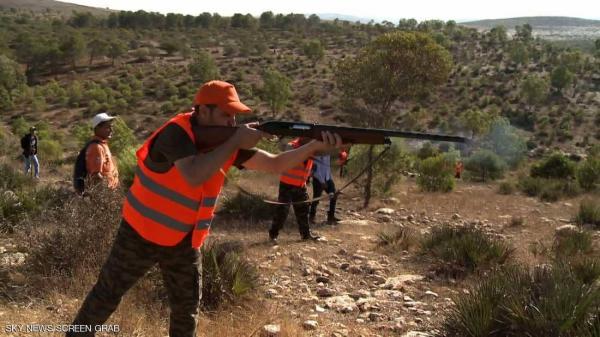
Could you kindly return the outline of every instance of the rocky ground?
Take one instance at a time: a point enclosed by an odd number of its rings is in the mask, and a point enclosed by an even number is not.
[[[456,191],[446,194],[419,192],[413,181],[409,180],[400,185],[392,198],[375,200],[371,209],[359,210],[361,202],[356,191],[344,195],[339,202],[339,216],[345,219],[336,226],[319,225],[314,229],[324,236],[317,242],[301,242],[294,223],[289,220],[277,246],[267,241],[268,222],[250,225],[235,224],[227,228],[225,219],[213,231],[213,239],[242,241],[246,249],[245,254],[259,270],[259,288],[246,304],[228,309],[218,315],[206,314],[201,321],[202,336],[401,336],[430,336],[435,334],[445,311],[453,305],[453,298],[469,292],[467,287],[476,280],[476,276],[450,277],[438,274],[429,259],[413,251],[391,251],[378,245],[377,235],[383,231],[389,232],[405,226],[423,234],[441,224],[463,225],[468,224],[482,228],[499,239],[508,240],[515,248],[515,259],[530,264],[543,260],[532,247],[550,245],[557,229],[569,222],[575,213],[580,199],[565,200],[550,204],[519,195],[498,195],[495,186],[459,182]],[[37,322],[67,322],[78,306],[78,299],[57,296],[46,300],[0,306],[0,329],[10,323]],[[24,262],[27,257],[8,237],[0,239],[0,263],[5,271]],[[132,336],[162,336],[166,334],[166,316],[159,331],[134,332]],[[247,320],[237,319],[235,327],[224,328],[224,312],[232,316],[240,314]],[[122,309],[111,321],[115,325],[126,316]],[[595,233],[596,244],[600,243],[600,233]],[[19,286],[18,276],[14,276],[14,285]],[[130,336],[125,330],[119,335]],[[16,333],[8,336],[26,336]]]

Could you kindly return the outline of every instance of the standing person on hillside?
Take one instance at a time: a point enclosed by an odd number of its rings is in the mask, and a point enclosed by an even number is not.
[[[110,189],[115,189],[119,186],[118,169],[109,147],[108,142],[112,137],[113,132],[112,123],[116,117],[110,116],[106,113],[99,113],[92,118],[92,126],[95,133],[86,149],[85,157],[86,169],[89,179],[93,183],[103,181]]]
[[[330,154],[314,157],[315,167],[312,174],[313,199],[319,198],[324,190],[330,197],[329,210],[327,214],[327,223],[333,225],[340,221],[335,215],[337,198],[335,186],[331,172]],[[320,200],[315,200],[310,204],[309,220],[311,223],[315,223],[316,211]]]
[[[133,183],[125,199],[123,207],[123,218],[111,251],[95,285],[88,295],[74,320],[73,325],[102,325],[117,307],[123,295],[153,266],[158,263],[166,286],[171,310],[169,337],[195,337],[202,289],[201,281],[202,261],[199,249],[209,233],[217,201],[228,169],[233,166],[276,173],[283,172],[307,159],[316,152],[329,151],[341,146],[341,138],[328,132],[322,133],[323,141],[312,141],[301,147],[275,155],[253,148],[265,133],[253,128],[254,124],[241,125],[229,139],[213,149],[204,151],[198,150],[198,145],[207,140],[201,126],[236,126],[236,113],[250,113],[250,108],[241,103],[233,85],[220,81],[210,81],[201,86],[194,99],[194,112],[178,114],[149,136],[137,153],[138,165]],[[94,332],[86,333],[67,332],[67,336],[93,336]]]
[[[23,150],[24,164],[24,171],[27,176],[31,170],[31,166],[33,165],[34,175],[35,179],[39,179],[39,162],[37,157],[38,147],[38,138],[36,132],[36,127],[32,126],[29,133],[23,136],[20,141]]]
[[[280,179],[278,199],[279,204],[276,209],[273,218],[272,224],[269,231],[270,240],[276,244],[279,232],[283,227],[289,213],[290,203],[292,204],[298,225],[298,227],[302,240],[317,240],[319,237],[310,232],[308,215],[309,211],[309,205],[306,201],[309,199],[307,191],[306,184],[312,170],[313,162],[313,158],[308,158],[287,170],[280,175]],[[305,138],[297,138],[287,144],[287,149],[296,149],[307,143],[311,139]]]

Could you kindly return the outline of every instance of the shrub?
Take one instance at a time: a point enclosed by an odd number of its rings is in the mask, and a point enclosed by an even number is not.
[[[110,148],[112,153],[118,157],[122,155],[124,151],[128,150],[131,147],[136,147],[136,139],[133,133],[133,130],[129,128],[122,118],[115,118],[112,123],[113,135],[110,141]]]
[[[578,167],[576,171],[576,175],[578,183],[584,190],[589,191],[595,189],[600,183],[600,157],[589,157],[588,159],[581,163]]]
[[[210,241],[202,247],[202,265],[203,269],[202,278],[202,304],[205,309],[212,310],[216,309],[219,305],[244,295],[256,287],[258,276],[256,269],[241,257],[242,246],[238,243],[232,242],[210,242]]]
[[[267,199],[267,195],[260,194],[257,196],[246,194],[242,192],[238,192],[234,197],[226,197],[221,207],[219,213],[230,215],[253,222],[272,219],[274,210],[274,206],[263,201],[263,199]]]
[[[575,222],[581,225],[586,224],[593,225],[599,229],[600,229],[600,200],[588,199],[582,201],[580,205],[578,213],[575,218]]]
[[[427,142],[423,144],[423,145],[419,150],[417,154],[417,157],[422,160],[439,155],[440,151],[431,144],[430,142]]]
[[[431,192],[435,191],[450,192],[454,187],[454,181],[452,167],[453,165],[443,156],[429,157],[421,162],[418,167],[419,175],[417,179],[417,183],[422,190]]]
[[[553,202],[558,200],[563,197],[572,197],[577,195],[581,192],[579,187],[577,183],[572,180],[568,180],[546,179],[544,184],[543,189],[540,195],[541,200]]]
[[[119,178],[122,186],[128,188],[132,185],[134,178],[135,172],[137,165],[137,159],[136,155],[137,147],[133,146],[130,146],[123,150],[122,150],[120,155],[117,159],[118,170],[119,174]]]
[[[506,168],[506,164],[494,153],[488,150],[479,150],[467,159],[465,165],[465,169],[471,173],[471,177],[479,181],[485,182],[489,179],[494,180],[502,177]]]
[[[62,159],[64,151],[62,145],[56,140],[47,139],[45,140],[40,140],[38,147],[39,156],[41,161],[52,162],[56,162]]]
[[[14,156],[22,152],[19,145],[20,137],[16,137],[9,133],[4,127],[0,125],[0,156],[11,155],[9,156]]]
[[[506,181],[499,183],[498,193],[504,195],[509,195],[514,193],[516,189],[515,185],[511,182]]]
[[[587,231],[582,230],[580,231],[567,231],[555,236],[555,238],[552,249],[556,257],[570,257],[579,254],[586,254],[592,251],[592,242],[593,240],[591,234]]]
[[[531,273],[523,266],[507,266],[482,279],[465,295],[457,296],[454,301],[456,305],[451,308],[442,325],[442,335],[450,337],[467,336],[477,337],[492,336],[560,336],[576,337],[581,336],[596,336],[600,325],[598,310],[600,303],[600,288],[597,275],[592,281],[586,278],[594,273],[582,273],[574,266],[568,263],[555,263],[546,267],[538,267]]]
[[[509,247],[506,243],[490,238],[480,230],[472,227],[466,227],[456,228],[446,225],[432,229],[434,230],[424,239],[422,246],[423,251],[448,263],[462,267],[469,271],[473,271],[478,268],[483,267],[490,266],[494,264],[503,264],[512,255],[513,249]]]
[[[559,153],[556,153],[542,161],[533,165],[529,174],[533,177],[551,178],[564,179],[571,178],[575,177],[575,164],[565,156]]]
[[[385,247],[390,249],[396,252],[400,252],[406,250],[418,247],[420,243],[420,236],[418,232],[412,229],[406,227],[402,227],[393,232],[380,232],[378,235],[378,244]]]
[[[519,189],[529,196],[539,196],[544,188],[545,183],[545,179],[526,176],[519,179],[518,185]]]
[[[105,188],[101,183],[93,187],[93,199],[81,198],[68,190],[62,192],[55,190],[54,198],[61,202],[54,207],[46,207],[39,215],[27,220],[22,224],[23,228],[19,233],[20,239],[29,245],[29,252],[30,256],[27,262],[28,273],[39,278],[40,283],[53,281],[62,284],[66,278],[72,277],[85,270],[99,270],[107,255],[120,221],[120,209],[123,196]],[[46,226],[38,226],[42,221]]]

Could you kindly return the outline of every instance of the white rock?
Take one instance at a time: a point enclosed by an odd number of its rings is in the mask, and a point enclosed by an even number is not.
[[[336,296],[325,299],[326,307],[327,307],[338,312],[345,313],[356,311],[358,308],[354,300],[350,296],[346,295]]]
[[[395,213],[395,210],[390,208],[380,208],[376,210],[375,213],[379,214],[383,214],[390,215]]]
[[[307,330],[316,330],[318,326],[318,322],[314,320],[307,320],[303,322],[303,328]]]
[[[570,234],[573,233],[579,232],[579,228],[577,226],[573,225],[563,225],[556,228],[555,231],[556,236],[565,236]]]
[[[436,299],[439,295],[436,293],[432,291],[429,290],[425,292],[425,295],[429,295],[435,297]]]
[[[261,337],[279,337],[281,332],[281,328],[280,325],[268,324],[270,325],[264,325],[262,330]]]
[[[402,275],[394,277],[388,278],[384,284],[379,287],[386,289],[398,290],[402,289],[405,284],[411,285],[416,281],[424,279],[424,277],[420,275],[405,274],[407,275]]]
[[[430,337],[433,336],[429,334],[424,332],[416,331],[410,331],[400,336],[403,337]]]
[[[377,225],[377,222],[369,220],[353,220],[347,219],[349,220],[343,220],[338,222],[339,225],[358,226],[372,226]]]

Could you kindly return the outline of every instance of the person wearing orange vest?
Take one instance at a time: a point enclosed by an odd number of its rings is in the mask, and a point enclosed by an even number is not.
[[[455,178],[457,179],[461,179],[462,173],[464,169],[463,162],[459,160],[459,161],[456,162],[455,167]]]
[[[283,227],[288,215],[290,203],[292,204],[298,225],[299,230],[302,240],[317,240],[319,237],[310,232],[308,217],[309,211],[308,195],[306,185],[306,183],[311,174],[313,163],[313,158],[308,158],[303,162],[299,163],[295,166],[281,174],[280,179],[278,199],[279,204],[274,213],[272,224],[269,230],[269,236],[271,241],[276,244],[279,232]],[[296,149],[307,143],[311,139],[305,138],[297,138],[288,143],[288,149]]]
[[[237,113],[250,113],[250,108],[241,103],[233,85],[222,81],[211,81],[202,85],[195,96],[193,112],[179,114],[152,133],[137,152],[137,166],[134,180],[124,201],[121,224],[109,255],[93,288],[87,296],[71,326],[97,326],[103,324],[117,307],[123,295],[153,266],[158,264],[166,286],[171,310],[169,337],[195,337],[202,289],[201,282],[201,258],[199,249],[209,233],[215,208],[224,180],[224,176],[231,166],[277,173],[284,172],[301,163],[317,152],[334,150],[342,145],[339,135],[326,132],[322,134],[322,141],[311,141],[303,146],[275,155],[253,147],[265,134],[253,128],[256,124],[252,123],[239,126],[236,132],[224,143],[210,150],[199,151],[196,145],[203,141],[202,126],[236,126],[235,117]],[[69,331],[66,336],[94,336],[94,332]]]

